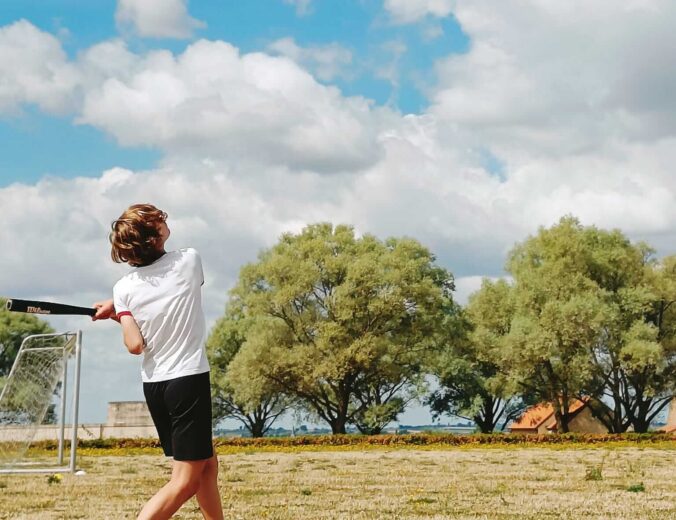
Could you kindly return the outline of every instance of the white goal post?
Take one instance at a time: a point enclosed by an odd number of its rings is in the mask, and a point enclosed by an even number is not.
[[[65,333],[30,335],[23,340],[10,372],[0,393],[0,473],[32,473],[65,471],[76,472],[76,458],[81,355],[82,333],[78,331]],[[57,421],[48,428],[54,434],[50,437],[58,441],[56,457],[31,457],[28,450],[38,431],[45,428],[42,424],[51,404],[58,405],[54,410]],[[68,463],[64,463],[64,456],[69,374],[70,364],[75,364],[71,380],[72,384],[70,418],[70,450]]]

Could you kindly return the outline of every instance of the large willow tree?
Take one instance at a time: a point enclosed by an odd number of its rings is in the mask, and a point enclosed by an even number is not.
[[[451,274],[436,265],[434,256],[417,241],[408,238],[380,240],[371,235],[357,236],[352,227],[317,224],[308,226],[300,234],[284,234],[277,245],[261,254],[258,261],[243,268],[232,298],[248,317],[261,317],[241,351],[247,351],[251,364],[256,362],[268,379],[299,400],[309,411],[329,424],[333,433],[345,433],[347,424],[356,424],[365,431],[376,432],[398,416],[407,400],[423,380],[423,368],[429,351],[435,344],[443,316],[443,306],[450,300],[453,283]]]
[[[573,399],[588,395],[604,398],[611,408],[597,404],[593,411],[611,431],[620,432],[631,426],[637,431],[646,431],[650,423],[672,398],[676,381],[676,352],[674,348],[674,260],[670,257],[658,262],[652,259],[652,251],[644,244],[633,244],[619,231],[609,231],[583,226],[574,217],[564,217],[557,225],[539,232],[514,248],[508,261],[508,270],[515,280],[515,313],[504,350],[504,362],[511,375],[530,393],[553,404],[560,431],[567,431],[569,419],[568,406]]]

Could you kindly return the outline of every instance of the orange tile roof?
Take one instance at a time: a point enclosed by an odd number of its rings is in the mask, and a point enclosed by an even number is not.
[[[511,425],[511,429],[527,429],[538,428],[541,424],[552,416],[554,412],[553,407],[551,403],[543,402],[529,408],[522,414],[520,418]]]
[[[528,429],[533,429],[538,427],[551,418],[551,422],[547,426],[548,429],[556,429],[556,421],[554,417],[554,410],[552,404],[547,402],[542,402],[527,409],[518,420],[511,425],[511,430]],[[582,400],[576,399],[569,407],[569,414],[574,414],[586,405],[590,398],[586,397]]]

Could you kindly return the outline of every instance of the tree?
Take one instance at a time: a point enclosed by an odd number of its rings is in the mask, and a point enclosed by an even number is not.
[[[410,375],[403,374],[401,365],[395,360],[387,359],[378,360],[380,366],[370,374],[363,376],[354,389],[354,402],[350,410],[352,417],[351,421],[361,433],[371,435],[380,434],[389,423],[396,420],[410,402],[423,392],[424,384],[421,367],[408,367]]]
[[[669,350],[669,338],[674,336],[669,331],[671,301],[676,300],[673,281],[668,280],[675,275],[668,267],[669,258],[663,266],[652,260],[653,251],[645,243],[633,244],[619,230],[607,231],[588,226],[580,231],[587,253],[586,274],[602,291],[606,317],[603,324],[601,336],[589,348],[596,371],[597,383],[590,386],[589,393],[602,396],[611,401],[611,408],[600,405],[594,410],[611,432],[625,432],[630,425],[638,432],[646,432],[650,423],[668,403],[673,392],[674,372],[674,352]]]
[[[262,437],[269,429],[277,418],[289,408],[290,400],[274,384],[270,379],[265,378],[257,364],[259,360],[252,356],[251,348],[243,348],[254,326],[255,318],[245,318],[240,309],[229,305],[225,314],[216,324],[212,330],[207,343],[207,351],[211,366],[213,415],[214,424],[225,418],[233,418],[241,422],[253,437]]]
[[[22,342],[25,337],[35,334],[45,334],[54,332],[47,322],[41,320],[33,315],[21,313],[14,313],[6,310],[6,300],[0,297],[0,387],[2,387],[2,382],[9,373],[13,364]]]
[[[480,290],[471,296],[465,312],[456,311],[448,316],[446,329],[451,333],[432,370],[439,380],[439,387],[427,400],[434,415],[439,416],[445,413],[474,421],[482,433],[491,433],[501,421],[504,427],[508,422],[518,417],[525,407],[523,400],[516,395],[516,389],[501,368],[501,351],[505,336],[509,333],[514,312],[514,305],[511,286],[503,280],[494,282],[484,279]],[[464,331],[461,336],[456,333],[460,330]]]
[[[610,232],[592,227],[580,228],[581,238],[588,253],[584,272],[603,292],[603,297],[606,313],[600,336],[595,343],[589,344],[589,350],[595,369],[595,380],[589,387],[589,393],[610,401],[611,406],[607,407],[598,401],[590,401],[593,411],[611,432],[624,432],[631,425],[626,398],[632,392],[623,361],[622,351],[626,344],[627,334],[634,324],[643,321],[643,317],[649,305],[650,293],[642,286],[646,264],[651,251],[644,245],[635,246],[620,232],[616,230]]]
[[[610,409],[598,401],[591,411],[613,432],[624,432],[630,425],[638,432],[647,431],[650,421],[667,405],[674,391],[675,368],[673,306],[675,299],[673,261],[668,258],[658,265],[652,258],[653,251],[645,244],[632,244],[619,230],[609,231],[583,226],[574,218],[565,217],[555,226],[516,246],[510,257],[508,266],[516,281],[517,310],[509,336],[511,347],[505,350],[507,364],[523,385],[531,387],[539,397],[554,404],[560,429],[566,432],[568,404],[572,398],[590,395],[613,401]]]
[[[570,419],[569,406],[574,399],[583,395],[593,381],[594,367],[588,349],[600,338],[607,310],[604,304],[604,293],[588,275],[589,249],[584,242],[582,225],[573,217],[563,217],[558,224],[549,229],[541,228],[537,235],[516,246],[510,254],[507,267],[515,280],[515,313],[503,352],[503,360],[513,379],[535,398],[552,403],[559,432],[567,432]]]
[[[286,391],[301,400],[307,409],[329,424],[334,434],[345,433],[347,425],[351,423],[376,430],[402,410],[402,394],[416,385],[422,377],[422,361],[432,347],[441,321],[443,300],[449,299],[454,284],[450,273],[435,265],[433,255],[415,240],[390,238],[384,242],[369,234],[358,239],[351,227],[317,224],[308,226],[298,235],[284,234],[276,246],[260,254],[258,262],[247,265],[241,270],[239,282],[232,294],[249,316],[264,317],[271,321],[265,328],[264,341],[256,342],[257,355],[265,361],[264,374]]]
[[[626,379],[621,396],[624,407],[635,431],[646,432],[651,422],[669,403],[676,392],[676,256],[665,257],[661,262],[647,264],[646,283],[649,293],[647,309],[641,318],[635,321],[623,336],[624,343],[619,356],[623,375]]]

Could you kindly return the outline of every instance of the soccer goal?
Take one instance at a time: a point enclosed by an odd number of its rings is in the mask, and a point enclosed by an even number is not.
[[[32,335],[23,340],[11,370],[0,392],[0,473],[32,473],[76,470],[76,457],[82,332]],[[54,455],[33,455],[28,451],[33,440],[44,440],[57,439],[57,449]],[[66,417],[69,413],[70,437],[69,460],[65,463]],[[50,425],[43,425],[48,414]],[[67,405],[67,400],[71,401],[70,411]],[[69,365],[75,365],[70,369],[73,374],[69,374]]]

